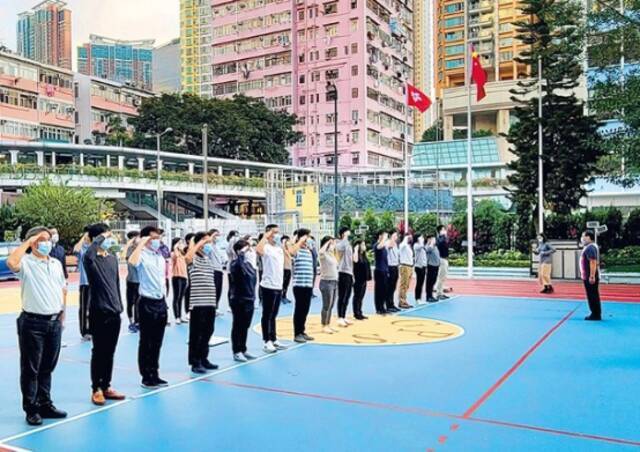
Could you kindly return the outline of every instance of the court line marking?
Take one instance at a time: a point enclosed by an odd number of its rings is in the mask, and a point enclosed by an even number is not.
[[[558,435],[581,439],[636,446],[640,448],[640,441],[591,434],[511,422],[475,417],[465,417],[461,415],[415,407],[408,407],[378,402],[366,401],[313,393],[302,392],[268,387],[238,383],[226,380],[218,380],[207,377],[199,381],[204,383],[279,394],[290,396],[336,402],[365,407],[392,411],[429,417],[445,418],[517,429]],[[458,430],[457,425],[450,430]]]
[[[469,297],[478,297],[485,298],[489,297],[507,299],[535,300],[538,301],[557,301],[580,302],[586,303],[586,298],[567,298],[560,296],[555,296],[547,297],[531,295],[532,296],[519,294],[509,295],[483,294],[473,293],[459,293],[458,296]],[[639,304],[640,304],[640,300],[609,299],[601,298],[601,303]],[[620,296],[622,299],[624,296]]]
[[[514,374],[537,349],[577,311],[582,305],[578,305],[571,310],[530,347],[516,362],[477,400],[463,413],[463,418],[469,418],[508,380],[510,376]]]
[[[163,388],[159,388],[145,393],[130,397],[121,401],[69,417],[65,419],[14,435],[0,439],[0,447],[4,447],[6,443],[30,436],[35,434],[103,412],[108,411],[120,406],[174,389],[190,384],[242,367],[272,358],[287,352],[298,349],[308,344],[297,344],[289,346],[286,350],[279,351],[276,353],[266,354],[247,362],[235,364],[223,369],[186,380],[180,382]]]

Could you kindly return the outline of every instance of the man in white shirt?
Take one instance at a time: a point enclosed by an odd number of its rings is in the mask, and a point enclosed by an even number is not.
[[[407,295],[412,277],[414,265],[414,256],[412,246],[412,241],[411,237],[408,233],[404,237],[399,247],[399,264],[400,280],[399,307],[403,309],[411,308],[412,306],[407,301]]]
[[[216,229],[210,229],[209,234],[210,238],[211,236],[212,250],[210,257],[212,261],[214,270],[214,278],[216,294],[216,305],[219,309],[219,303],[223,289],[223,283],[224,267],[227,257],[227,252],[221,248],[220,243],[219,244],[221,233]],[[219,316],[223,315],[221,310],[218,309],[216,313]]]
[[[265,228],[265,232],[256,248],[256,252],[260,256],[262,263],[262,278],[260,284],[262,296],[262,313],[261,324],[264,343],[264,351],[267,353],[274,353],[275,351],[287,348],[277,340],[276,325],[276,321],[282,296],[282,291],[284,276],[284,251],[280,245],[279,227],[274,224],[270,224]]]
[[[43,418],[56,419],[65,418],[67,413],[58,409],[54,406],[50,395],[52,376],[59,357],[65,313],[67,289],[62,264],[57,260],[49,257],[52,248],[51,233],[44,227],[34,227],[27,232],[25,241],[8,258],[7,265],[21,280],[22,312],[17,320],[21,371],[20,379],[24,410],[26,414],[26,420],[29,425],[41,425]]]

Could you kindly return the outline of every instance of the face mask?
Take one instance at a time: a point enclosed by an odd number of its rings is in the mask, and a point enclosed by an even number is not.
[[[58,234],[54,234],[54,236],[53,234],[51,240],[53,244],[57,244],[59,240],[59,236]]]
[[[588,245],[588,243],[586,239],[585,238],[581,238],[581,242],[582,246],[584,246]]]
[[[424,243],[424,239],[423,237],[419,237],[418,240],[419,243],[422,244]]]
[[[242,249],[241,249],[239,254],[242,255],[243,255],[249,252],[250,251],[250,247],[248,246],[246,247]]]
[[[114,245],[114,241],[113,239],[109,237],[110,238],[105,238],[105,239],[101,244],[101,248],[106,251],[107,251]]]
[[[52,247],[52,243],[49,241],[42,241],[44,242],[39,242],[37,248],[38,252],[42,255],[47,256],[50,254]]]
[[[207,255],[212,254],[213,250],[213,245],[210,243],[206,243],[203,247],[203,253]]]
[[[313,240],[314,239],[308,239],[306,242],[307,246],[310,248],[314,247],[315,243]]]
[[[157,251],[159,250],[161,246],[161,242],[160,239],[154,239],[150,241],[151,245],[151,249],[155,251]]]
[[[278,244],[282,245],[282,240],[281,242],[282,236],[281,234],[277,234],[273,236],[273,240],[274,240],[276,244]]]

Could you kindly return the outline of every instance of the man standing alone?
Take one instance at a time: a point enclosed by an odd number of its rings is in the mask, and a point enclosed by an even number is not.
[[[63,418],[67,416],[66,412],[57,409],[53,404],[50,393],[51,389],[52,374],[57,364],[61,345],[61,338],[65,314],[67,289],[62,267],[59,261],[49,257],[52,246],[51,235],[45,227],[36,227],[27,232],[25,241],[11,253],[7,261],[7,265],[21,281],[21,290],[22,312],[17,321],[20,356],[20,382],[26,421],[30,425],[42,425],[42,418]]]
[[[600,296],[599,291],[599,251],[598,247],[595,243],[595,234],[591,231],[585,231],[582,235],[581,241],[583,248],[580,259],[580,265],[581,273],[591,314],[584,319],[591,321],[598,321],[602,320]]]
[[[122,400],[126,397],[111,388],[111,384],[114,356],[119,336],[121,324],[120,316],[123,310],[120,289],[119,266],[116,256],[108,252],[114,243],[109,227],[105,224],[96,224],[89,227],[89,238],[92,242],[84,257],[84,265],[90,288],[90,323],[92,327],[92,338],[93,344],[91,360],[92,402],[96,405],[104,405],[107,400]]]

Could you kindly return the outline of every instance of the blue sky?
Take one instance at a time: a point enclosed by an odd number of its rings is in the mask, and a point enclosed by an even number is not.
[[[156,44],[161,44],[179,36],[179,0],[66,0],[73,16],[72,30],[73,34],[74,62],[75,68],[75,47],[88,40],[89,34],[95,34],[122,39],[156,39]],[[15,26],[17,14],[29,9],[42,0],[0,0],[0,42],[14,51],[16,46]]]

